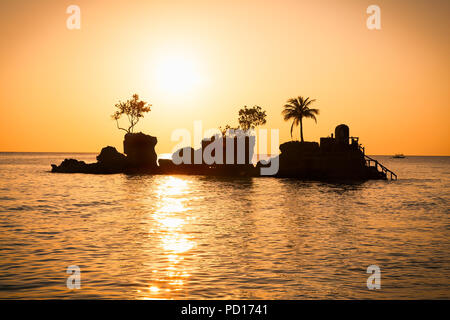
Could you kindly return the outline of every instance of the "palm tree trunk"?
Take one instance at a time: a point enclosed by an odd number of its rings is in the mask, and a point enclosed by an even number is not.
[[[300,119],[300,130],[301,142],[304,142],[303,134],[302,119]]]

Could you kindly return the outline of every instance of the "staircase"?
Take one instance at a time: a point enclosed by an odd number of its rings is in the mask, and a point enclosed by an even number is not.
[[[395,173],[384,166],[376,160],[366,155],[365,154],[365,149],[362,145],[358,144],[358,147],[361,152],[364,156],[366,166],[375,168],[376,171],[383,174],[387,180],[389,175],[391,180],[397,180],[397,176]],[[380,167],[381,171],[377,168]]]
[[[366,155],[364,155],[367,167],[375,167],[375,169],[379,172],[384,174],[386,178],[387,179],[390,174],[390,180],[397,180],[397,176],[395,173],[384,166],[376,160]],[[377,168],[380,167],[381,171]]]

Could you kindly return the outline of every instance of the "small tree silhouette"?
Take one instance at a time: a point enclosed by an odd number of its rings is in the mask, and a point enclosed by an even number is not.
[[[239,124],[237,127],[232,127],[227,124],[224,128],[220,127],[219,128],[223,136],[232,133],[231,135],[238,133],[246,135],[250,129],[255,129],[257,126],[266,124],[266,112],[260,106],[256,106],[249,108],[245,106],[239,110],[239,116],[238,120]]]
[[[116,120],[117,128],[125,131],[128,133],[133,133],[133,130],[136,124],[139,122],[140,118],[144,117],[144,113],[151,111],[150,107],[151,105],[144,101],[140,101],[138,94],[133,94],[132,99],[125,102],[118,101],[120,102],[114,105],[118,110],[112,115],[112,119]],[[130,126],[126,129],[119,126],[119,120],[124,113],[129,121]]]
[[[266,119],[266,112],[259,106],[255,106],[249,109],[246,105],[245,107],[239,110],[239,120],[238,118],[240,128],[245,131],[247,131],[256,127],[260,125],[264,125],[266,122],[265,117]]]

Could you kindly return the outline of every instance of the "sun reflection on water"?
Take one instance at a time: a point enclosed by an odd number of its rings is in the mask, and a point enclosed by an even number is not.
[[[189,188],[188,187],[189,181],[179,178],[171,176],[167,176],[167,178],[159,187],[156,191],[156,193],[160,196],[179,196],[185,194],[189,192]]]
[[[185,220],[178,218],[169,217],[167,218],[162,218],[158,221],[162,224],[161,225],[169,229],[179,229],[185,222]]]
[[[186,206],[187,194],[191,192],[188,181],[175,177],[169,176],[163,182],[157,186],[156,192],[158,196],[158,201],[155,211],[151,213],[150,218],[156,222],[155,227],[158,230],[148,230],[152,236],[157,234],[160,240],[160,246],[164,253],[165,263],[161,269],[152,271],[153,280],[149,287],[148,292],[140,292],[147,298],[156,298],[169,299],[174,297],[174,292],[183,290],[190,275],[183,263],[184,257],[196,244],[188,234],[185,229],[189,220],[188,214],[189,210]]]

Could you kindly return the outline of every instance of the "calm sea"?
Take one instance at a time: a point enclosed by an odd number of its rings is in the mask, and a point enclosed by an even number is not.
[[[327,299],[450,298],[450,157],[409,157],[401,159],[380,156],[375,158],[399,175],[399,181],[371,181],[354,184],[337,184],[269,178],[222,178],[198,176],[53,174],[49,172],[51,163],[57,163],[69,157],[95,162],[95,154],[17,153],[0,153],[0,298],[211,299]],[[366,284],[369,265],[378,265],[381,271],[381,289],[369,291]],[[81,289],[69,290],[66,285],[67,267],[77,265],[81,272]]]

